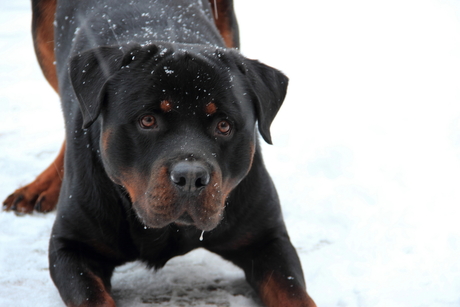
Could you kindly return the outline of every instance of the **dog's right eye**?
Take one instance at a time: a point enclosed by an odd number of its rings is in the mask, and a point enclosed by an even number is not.
[[[141,117],[139,121],[139,125],[144,129],[151,129],[156,127],[157,125],[155,117],[152,115],[146,115],[142,117]]]
[[[226,120],[222,120],[217,124],[216,131],[217,134],[225,136],[229,135],[231,133],[232,127],[230,123]]]

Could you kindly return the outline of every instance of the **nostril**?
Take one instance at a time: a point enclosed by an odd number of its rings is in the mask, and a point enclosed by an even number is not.
[[[186,177],[185,176],[182,172],[175,170],[171,173],[170,177],[172,182],[173,182],[177,185],[182,187],[186,185],[187,181]]]
[[[180,177],[178,181],[176,181],[178,182],[174,181],[177,185],[181,186],[185,186],[186,184],[186,179],[184,177]]]
[[[199,178],[195,181],[195,185],[198,189],[199,188],[201,187],[205,185],[203,184],[202,183],[201,178]]]
[[[195,186],[198,188],[203,187],[207,185],[208,185],[209,181],[210,181],[209,176],[208,174],[204,174],[203,176],[198,178],[195,182]]]

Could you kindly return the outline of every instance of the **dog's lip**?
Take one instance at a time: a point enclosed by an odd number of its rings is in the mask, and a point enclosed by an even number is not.
[[[184,212],[175,222],[177,224],[182,225],[186,225],[186,226],[190,225],[194,225],[195,223],[195,222],[188,212]]]
[[[214,221],[210,223],[206,223],[201,220],[201,218],[194,217],[196,218],[194,220],[191,215],[187,212],[184,212],[179,218],[175,220],[174,224],[181,226],[193,226],[197,228],[198,229],[205,231],[209,231],[215,228],[219,224],[220,220],[220,218],[218,222]],[[211,218],[208,219],[211,221]]]

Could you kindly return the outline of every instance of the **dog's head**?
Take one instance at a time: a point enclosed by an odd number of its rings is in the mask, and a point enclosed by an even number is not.
[[[282,73],[257,61],[247,59],[234,50],[215,49],[192,46],[152,45],[148,46],[129,46],[130,51],[117,47],[102,47],[88,51],[74,57],[69,66],[71,83],[80,105],[84,128],[88,128],[96,121],[102,128],[100,143],[102,160],[107,174],[115,183],[123,186],[129,194],[133,207],[141,221],[148,227],[158,228],[173,223],[193,225],[202,230],[210,230],[216,227],[222,219],[226,201],[229,194],[247,174],[251,168],[256,144],[256,122],[263,138],[271,144],[269,128],[285,97],[288,80]]]

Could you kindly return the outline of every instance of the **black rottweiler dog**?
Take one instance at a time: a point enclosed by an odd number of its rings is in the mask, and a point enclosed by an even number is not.
[[[201,247],[220,255],[243,269],[247,279],[266,306],[316,306],[305,291],[305,283],[299,259],[286,231],[276,190],[264,166],[258,141],[257,127],[265,141],[271,143],[269,128],[283,101],[287,90],[288,78],[279,71],[254,60],[249,60],[230,47],[238,47],[238,31],[231,1],[184,0],[76,1],[34,0],[34,31],[37,54],[47,79],[60,93],[66,128],[64,175],[58,202],[58,212],[50,241],[49,256],[51,276],[67,306],[116,306],[110,295],[110,279],[115,267],[130,261],[141,260],[151,267],[160,268],[171,258]],[[54,12],[54,50],[45,44]],[[20,201],[9,200],[6,208],[14,208]],[[52,68],[53,56],[56,61],[56,70]]]

